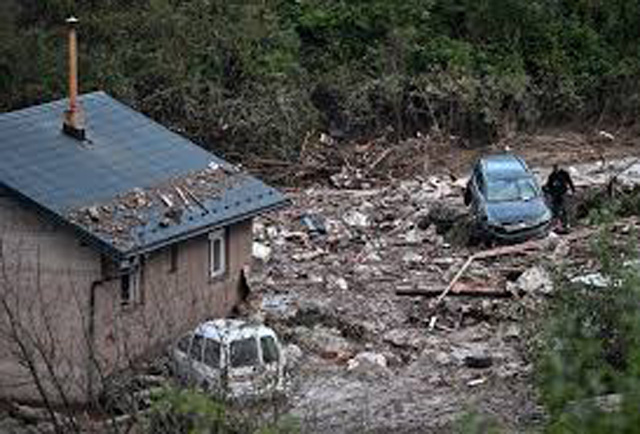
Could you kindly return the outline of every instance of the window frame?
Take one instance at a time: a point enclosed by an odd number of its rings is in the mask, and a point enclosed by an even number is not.
[[[124,308],[130,308],[137,305],[142,304],[142,292],[141,288],[142,282],[142,264],[141,264],[125,271],[120,277],[119,284],[120,294],[120,305]],[[125,282],[127,282],[128,289],[127,292],[128,296],[124,298],[125,290]]]
[[[227,240],[226,228],[222,228],[209,233],[208,240],[208,252],[209,260],[208,269],[209,277],[212,279],[218,278],[226,274],[227,266],[227,247],[226,238]],[[219,242],[219,268],[213,268],[216,264],[216,253],[215,248],[216,242]]]
[[[179,247],[177,242],[168,247],[169,261],[168,274],[175,274],[178,270],[178,265]]]

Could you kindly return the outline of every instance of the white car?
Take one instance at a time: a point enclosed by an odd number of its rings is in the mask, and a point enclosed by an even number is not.
[[[180,379],[187,384],[201,387],[208,391],[226,397],[235,398],[255,396],[284,391],[284,377],[285,357],[284,352],[274,331],[269,327],[240,320],[220,319],[203,323],[178,341],[172,350],[175,372]]]

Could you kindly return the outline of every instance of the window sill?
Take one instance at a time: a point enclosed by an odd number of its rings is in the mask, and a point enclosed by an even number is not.
[[[227,270],[223,272],[215,275],[209,275],[208,281],[210,284],[217,283],[218,283],[227,279],[228,274]]]

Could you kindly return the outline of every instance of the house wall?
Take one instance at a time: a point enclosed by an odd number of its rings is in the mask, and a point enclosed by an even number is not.
[[[146,255],[143,259],[140,288],[141,302],[122,307],[120,295],[120,280],[114,280],[98,287],[96,294],[96,344],[101,356],[100,365],[102,370],[108,366],[126,367],[142,355],[142,348],[160,352],[180,335],[204,320],[227,315],[237,303],[241,272],[251,254],[251,220],[226,228],[226,243],[227,263],[225,275],[210,279],[209,264],[209,242],[206,234],[182,243],[178,246],[176,271],[171,271],[171,249],[167,248]]]
[[[208,278],[208,239],[206,235],[183,242],[178,247],[177,269],[171,273],[171,248],[150,253],[143,258],[140,302],[130,306],[121,306],[119,279],[107,280],[115,275],[116,267],[90,247],[82,245],[76,236],[67,229],[52,225],[29,208],[0,193],[0,352],[0,397],[30,401],[42,401],[43,394],[54,403],[86,401],[88,391],[97,392],[104,377],[151,352],[159,352],[170,342],[202,320],[227,315],[237,302],[240,272],[251,254],[251,220],[227,228],[227,267],[225,275],[215,279]]]

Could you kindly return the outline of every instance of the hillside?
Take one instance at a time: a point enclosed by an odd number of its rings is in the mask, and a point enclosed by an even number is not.
[[[261,2],[231,2],[219,0],[103,0],[4,0],[0,6],[0,110],[6,111],[65,96],[65,61],[64,18],[71,14],[81,18],[81,90],[101,89],[231,159],[245,162],[257,156],[296,162],[306,137],[323,131],[339,141],[383,136],[391,143],[418,133],[436,134],[459,145],[475,147],[493,143],[516,132],[557,125],[584,128],[633,125],[639,105],[640,37],[640,5],[631,1],[593,2],[570,0],[409,0],[401,1],[269,0]]]

